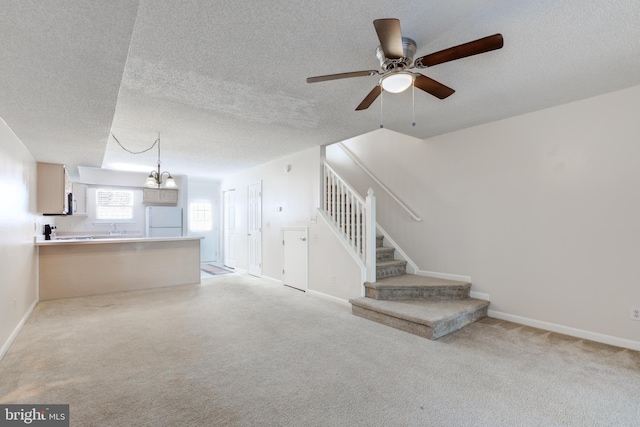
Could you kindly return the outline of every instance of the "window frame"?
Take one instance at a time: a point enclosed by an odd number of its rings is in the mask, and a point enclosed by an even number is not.
[[[211,201],[205,200],[194,200],[189,203],[189,222],[188,227],[190,232],[199,233],[204,233],[209,232],[213,230],[213,205]],[[208,218],[203,219],[195,218],[196,213],[203,213],[206,217],[208,214]],[[208,209],[199,209],[193,210],[197,206],[206,206]],[[199,227],[196,225],[202,223],[207,224],[207,227]]]
[[[112,188],[104,187],[97,187],[95,190],[95,217],[96,221],[108,223],[128,223],[134,220],[135,216],[134,202],[135,196],[133,189]],[[101,199],[100,194],[101,192],[116,193],[127,193],[125,199],[128,199],[126,204],[100,204]],[[101,217],[101,208],[110,208],[108,207],[119,208],[127,208],[128,212],[128,215],[113,215],[106,217]]]

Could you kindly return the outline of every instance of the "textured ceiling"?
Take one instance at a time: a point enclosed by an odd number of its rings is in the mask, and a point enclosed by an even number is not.
[[[109,135],[111,130],[128,150],[139,151],[149,147],[161,132],[163,169],[177,174],[218,179],[230,173],[306,148],[347,139],[377,129],[382,121],[387,129],[423,138],[640,84],[640,3],[636,0],[541,0],[534,2],[522,0],[417,0],[396,2],[376,0],[305,2],[289,0],[231,2],[206,0],[174,1],[0,0],[0,114],[38,160],[66,163],[73,170],[77,165],[147,171],[156,164],[156,150],[135,156],[121,149]],[[392,17],[400,19],[403,35],[417,41],[416,57],[499,32],[505,36],[503,49],[420,70],[424,74],[456,89],[456,93],[443,101],[417,90],[412,109],[412,90],[399,95],[385,94],[366,111],[353,111],[378,80],[375,76],[308,84],[305,77],[379,68],[375,53],[378,42],[372,20]]]

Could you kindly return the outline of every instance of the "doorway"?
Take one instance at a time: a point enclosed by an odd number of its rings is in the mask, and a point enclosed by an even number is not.
[[[247,227],[248,241],[247,245],[248,249],[248,274],[260,277],[262,273],[261,258],[262,260],[262,232],[261,228],[262,220],[262,182],[248,185],[247,192],[248,197],[247,210],[248,225]]]
[[[188,235],[202,237],[200,258],[203,263],[221,263],[220,242],[220,227],[221,223],[220,219],[220,184],[214,181],[196,180],[190,180],[187,188],[188,196],[188,203],[184,212],[188,226]]]
[[[236,249],[235,222],[235,190],[228,190],[223,192],[223,263],[225,267],[235,268],[236,262],[236,258],[235,253]]]
[[[283,229],[283,284],[303,291],[307,291],[308,281],[308,229],[305,227],[287,227]]]

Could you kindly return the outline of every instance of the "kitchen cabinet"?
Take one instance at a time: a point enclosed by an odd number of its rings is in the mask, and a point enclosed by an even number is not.
[[[69,210],[68,195],[71,190],[71,183],[66,172],[65,166],[61,164],[43,163],[38,162],[37,165],[37,211],[42,214],[57,215],[67,214]]]
[[[73,182],[72,185],[72,194],[73,198],[72,205],[72,209],[73,215],[87,215],[87,184]]]
[[[178,204],[178,189],[147,188],[143,188],[143,203],[154,204]]]

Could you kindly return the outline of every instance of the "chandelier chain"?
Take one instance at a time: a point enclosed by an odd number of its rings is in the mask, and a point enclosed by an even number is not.
[[[124,150],[130,153],[135,155],[144,153],[154,148],[155,146],[159,141],[159,137],[156,139],[150,147],[141,151],[133,152],[135,151],[130,150],[123,146],[123,145],[116,137],[112,132],[111,134],[112,136],[119,146]]]
[[[168,188],[173,188],[177,187],[175,180],[168,171],[161,172],[161,159],[160,138],[160,134],[158,131],[158,136],[151,146],[146,149],[139,151],[130,150],[123,145],[111,131],[111,135],[120,147],[127,152],[135,155],[144,153],[150,151],[157,145],[158,154],[157,163],[157,171],[153,170],[150,173],[145,182],[145,186],[150,187],[155,187],[160,188],[162,183],[163,183],[162,178],[164,174],[168,175],[164,186]]]

